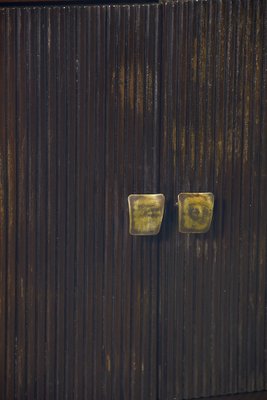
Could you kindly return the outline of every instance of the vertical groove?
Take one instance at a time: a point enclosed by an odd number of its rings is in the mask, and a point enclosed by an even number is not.
[[[267,102],[266,87],[267,89],[267,10],[266,3],[263,3],[263,10],[262,15],[263,21],[262,25],[263,31],[262,35],[263,43],[262,51],[263,51],[262,69],[262,73],[261,98],[262,99],[260,113],[261,111],[261,148],[264,149],[267,144],[266,141],[267,138],[265,133],[267,130],[267,120],[266,116]],[[267,291],[264,292],[264,288],[266,288],[267,279],[265,266],[267,241],[266,234],[267,236],[267,226],[263,224],[260,224],[260,231],[259,233],[261,240],[260,240],[259,257],[261,268],[263,272],[262,281],[262,286],[263,292],[262,296],[262,300],[266,305],[267,299]],[[267,189],[266,185],[267,181],[267,178],[265,173],[267,166],[266,152],[261,151],[261,180],[262,184],[261,189],[261,193],[266,193]],[[264,362],[264,376],[263,378],[265,391],[267,388],[267,356],[265,351]],[[263,317],[264,327],[264,341],[265,347],[267,344],[267,318],[266,307],[265,312]],[[263,220],[264,220],[264,211],[266,214],[266,209],[264,205],[264,196],[261,196],[261,200],[260,209]]]
[[[6,370],[7,358],[6,360],[7,342],[7,247],[8,239],[7,235],[8,231],[7,224],[7,156],[6,158],[7,150],[6,107],[4,106],[4,102],[0,101],[0,128],[1,132],[0,139],[0,219],[1,223],[0,228],[0,263],[1,267],[0,272],[0,322],[2,327],[0,335],[0,371],[1,383],[0,396],[5,399],[6,396],[7,380]],[[0,90],[3,96],[7,99],[7,83],[4,78],[4,72],[6,68],[6,49],[7,45],[6,24],[6,14],[2,12],[0,15],[0,52],[1,56],[0,61]]]
[[[15,127],[16,121],[15,116],[16,114],[15,85],[16,80],[15,75],[15,34],[14,30],[15,26],[15,14],[7,10],[7,25],[6,23],[7,31],[6,39],[7,41],[7,62],[6,67],[9,72],[10,76],[7,82],[7,108],[6,112],[7,118],[7,171],[7,193],[8,197],[7,204],[7,222],[8,228],[7,239],[8,243],[7,278],[7,341],[6,345],[7,349],[7,369],[6,373],[7,379],[6,397],[15,398],[14,386],[15,382],[15,372],[14,368],[16,351],[15,346],[15,306],[14,299],[16,275],[15,259],[16,255],[15,251],[16,247],[15,227],[16,221],[16,160],[15,156],[16,152],[16,142]]]

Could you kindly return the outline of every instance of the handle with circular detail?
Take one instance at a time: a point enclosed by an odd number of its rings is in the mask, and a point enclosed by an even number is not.
[[[184,233],[204,233],[208,231],[210,227],[212,220],[214,204],[214,195],[211,193],[181,193],[178,195],[179,219],[179,232]]]

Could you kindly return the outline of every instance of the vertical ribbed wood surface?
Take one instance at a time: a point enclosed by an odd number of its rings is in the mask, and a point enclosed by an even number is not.
[[[267,186],[267,2],[258,0],[236,0],[212,1],[180,1],[176,4],[167,4],[163,9],[162,78],[161,162],[160,166],[161,190],[169,200],[160,242],[159,339],[159,399],[189,398],[218,394],[261,390],[267,386],[266,343],[266,244],[267,214],[266,210]],[[213,226],[208,234],[198,235],[177,234],[177,211],[174,206],[178,192],[213,192],[215,196],[215,208]]]
[[[113,398],[138,399],[157,398],[157,237],[133,238],[128,235],[127,195],[136,192],[157,192],[159,180],[159,42],[159,7],[81,7],[2,9],[0,13],[1,81],[0,123],[1,127],[1,205],[0,209],[1,249],[1,282],[0,399],[7,399],[103,399]]]
[[[171,400],[267,389],[266,271],[267,221],[266,203],[267,199],[267,5],[265,0],[181,1],[157,5],[114,6],[81,6],[0,8],[0,399]],[[128,233],[127,196],[132,193],[165,193],[167,204],[161,233],[154,237],[131,237]],[[203,235],[178,234],[176,195],[184,191],[210,191],[215,194],[216,204],[213,224],[210,233]]]

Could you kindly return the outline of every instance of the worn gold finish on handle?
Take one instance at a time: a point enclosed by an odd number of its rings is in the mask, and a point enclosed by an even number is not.
[[[159,233],[163,217],[164,211],[165,198],[163,194],[132,194],[128,196],[129,214],[129,218],[130,222],[129,227],[129,233],[132,235],[155,235]]]
[[[213,214],[214,200],[214,195],[211,193],[180,193],[178,196],[179,218],[179,231],[182,233],[203,233],[207,232],[210,228],[211,223]]]

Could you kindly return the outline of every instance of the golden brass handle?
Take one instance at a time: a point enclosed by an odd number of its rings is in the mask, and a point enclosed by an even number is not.
[[[164,212],[165,198],[163,194],[132,194],[128,196],[129,216],[129,233],[132,235],[157,235],[160,230]]]
[[[213,214],[214,202],[214,195],[211,193],[181,193],[178,195],[179,219],[179,232],[184,233],[203,233],[207,232],[210,228],[211,223]]]

